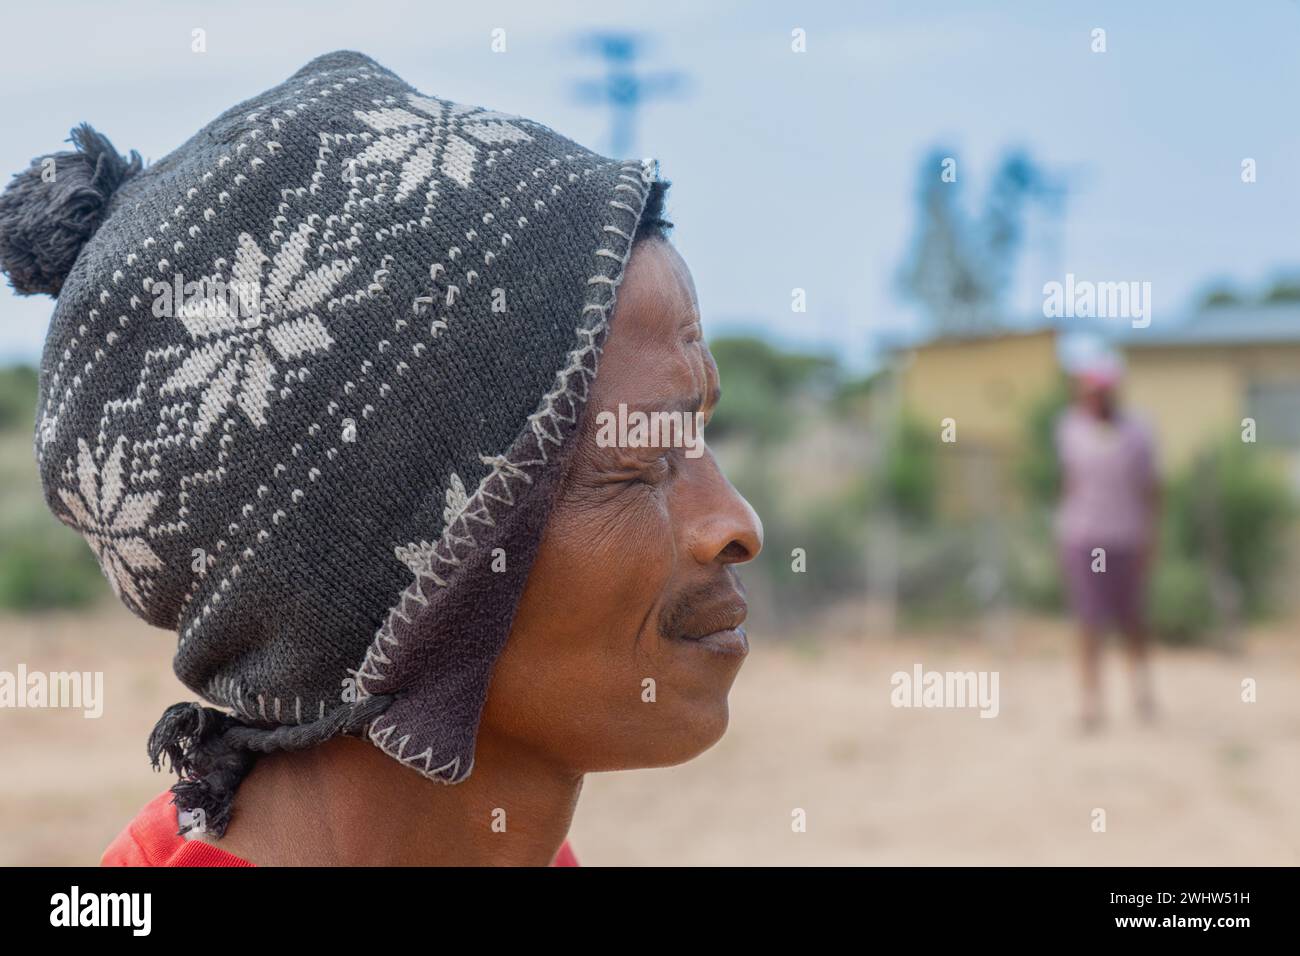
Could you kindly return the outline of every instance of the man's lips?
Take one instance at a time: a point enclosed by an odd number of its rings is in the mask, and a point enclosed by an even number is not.
[[[727,575],[682,591],[664,611],[659,622],[659,632],[662,637],[683,647],[695,647],[717,654],[743,659],[748,651],[748,640],[742,625],[746,618],[748,609],[743,587],[734,572],[727,568]]]
[[[747,649],[747,640],[742,626],[747,616],[747,603],[738,594],[726,601],[712,606],[703,610],[688,621],[682,633],[675,636],[682,640],[695,642],[727,644]]]

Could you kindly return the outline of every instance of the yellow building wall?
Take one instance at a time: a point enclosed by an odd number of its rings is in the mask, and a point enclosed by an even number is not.
[[[974,339],[944,339],[915,348],[905,355],[901,376],[901,395],[904,408],[924,424],[933,424],[937,435],[942,419],[951,418],[956,422],[958,444],[969,442],[1008,453],[1023,446],[1027,414],[1032,404],[1053,387],[1060,375],[1054,331]]]
[[[1158,433],[1160,466],[1169,472],[1187,463],[1196,452],[1217,439],[1241,435],[1241,419],[1248,413],[1245,405],[1250,381],[1267,379],[1295,381],[1300,377],[1300,344],[1263,346],[1142,348],[1127,351],[1124,396],[1130,407],[1146,416]]]

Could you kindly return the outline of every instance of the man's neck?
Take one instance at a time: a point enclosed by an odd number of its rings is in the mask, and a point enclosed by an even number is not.
[[[581,788],[583,776],[562,769],[511,743],[480,735],[473,771],[467,780],[451,786],[432,781],[403,766],[366,741],[339,737],[306,751],[276,753],[261,757],[238,791],[230,826],[224,838],[200,837],[256,865],[323,865],[391,866],[412,865],[548,865],[567,834]]]

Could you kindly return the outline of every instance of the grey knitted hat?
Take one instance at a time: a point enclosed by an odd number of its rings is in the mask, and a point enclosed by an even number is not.
[[[145,621],[179,633],[174,669],[186,686],[223,710],[182,703],[167,711],[149,742],[155,765],[166,756],[181,775],[176,803],[207,810],[209,826],[223,832],[235,787],[258,751],[309,746],[337,733],[363,733],[386,753],[430,778],[456,783],[468,776],[491,670],[507,637],[593,376],[621,277],[656,171],[654,162],[611,162],[526,119],[426,97],[363,54],[340,51],[315,59],[282,84],[224,113],[169,156],[145,168],[86,126],[73,133],[77,150],[39,159],[0,196],[0,262],[18,292],[58,295],[42,362],[35,446],[48,504],[86,538],[119,598]]]

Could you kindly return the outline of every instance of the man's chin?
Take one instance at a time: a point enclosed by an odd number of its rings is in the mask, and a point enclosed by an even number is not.
[[[591,763],[589,754],[582,772],[603,772],[665,768],[689,762],[714,746],[724,735],[728,727],[729,713],[727,699],[724,693],[716,700],[693,705],[684,714],[675,709],[670,719],[664,720],[662,714],[653,727],[638,725],[634,738],[626,739],[616,752],[607,754],[595,764]]]
[[[687,719],[683,719],[679,725],[683,729],[674,736],[672,752],[654,766],[674,766],[693,760],[717,744],[725,734],[729,723],[729,707],[726,693],[722,693],[717,700],[701,707]]]

